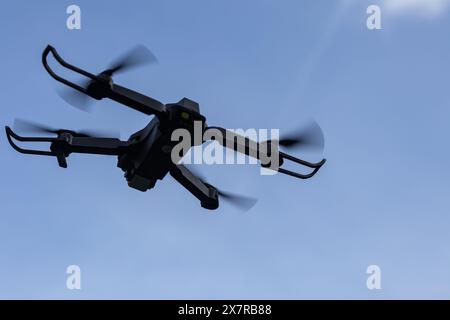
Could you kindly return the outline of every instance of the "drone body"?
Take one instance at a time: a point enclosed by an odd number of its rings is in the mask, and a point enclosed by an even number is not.
[[[6,126],[7,139],[15,150],[21,153],[56,157],[60,166],[66,168],[67,164],[66,158],[72,153],[86,153],[93,154],[114,155],[118,157],[118,167],[123,170],[129,186],[141,191],[145,191],[154,187],[157,180],[162,180],[168,173],[200,200],[201,206],[208,209],[216,209],[219,205],[219,196],[230,197],[204,181],[187,169],[184,165],[174,162],[171,157],[171,152],[176,142],[171,139],[174,130],[185,129],[194,136],[195,123],[200,123],[202,133],[207,130],[206,119],[200,112],[199,105],[194,101],[184,98],[176,103],[165,105],[154,99],[113,83],[111,75],[120,70],[133,64],[128,61],[123,61],[97,75],[92,74],[69,64],[61,58],[53,47],[47,46],[43,53],[42,60],[44,67],[53,78],[82,94],[98,100],[108,98],[148,115],[155,115],[146,127],[130,136],[129,141],[122,141],[116,138],[102,138],[70,130],[55,130],[45,129],[40,131],[56,134],[58,137],[22,137]],[[47,58],[50,52],[63,67],[89,78],[89,83],[85,86],[80,86],[61,77],[54,73],[47,63]],[[303,179],[311,178],[325,162],[325,158],[318,163],[311,163],[294,157],[279,151],[277,155],[282,166],[283,160],[289,160],[313,169],[310,174],[305,175],[287,170],[280,167],[275,169],[279,172]],[[218,141],[222,145],[260,160],[258,154],[253,153],[249,146],[251,142],[248,138],[240,136],[222,128],[214,127],[229,135],[233,141],[231,146],[223,141]],[[50,142],[50,151],[31,150],[21,148],[14,143],[13,139],[23,142]],[[197,142],[192,139],[190,146],[202,144],[204,140]],[[292,144],[292,139],[285,139],[286,146]],[[256,143],[256,148],[260,149],[260,144]]]

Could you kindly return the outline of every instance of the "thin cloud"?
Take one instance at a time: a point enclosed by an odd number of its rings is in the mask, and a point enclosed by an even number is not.
[[[450,0],[383,0],[382,4],[387,13],[398,15],[407,14],[411,14],[424,16],[429,17],[435,17],[447,12],[450,6]]]

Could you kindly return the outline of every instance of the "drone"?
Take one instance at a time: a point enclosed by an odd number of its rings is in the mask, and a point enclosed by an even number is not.
[[[194,196],[200,201],[201,207],[212,210],[219,208],[219,198],[232,200],[245,206],[249,204],[249,199],[222,191],[207,182],[182,163],[174,163],[171,158],[171,151],[174,146],[171,136],[175,129],[183,128],[193,133],[195,123],[200,123],[203,131],[208,129],[205,116],[200,113],[199,104],[185,97],[176,103],[164,104],[153,98],[114,83],[112,79],[114,74],[143,64],[157,61],[154,55],[146,48],[142,46],[137,47],[98,74],[93,74],[64,61],[53,46],[48,45],[43,52],[42,57],[43,66],[53,79],[65,85],[70,94],[65,96],[66,101],[80,108],[86,108],[87,100],[99,100],[107,98],[147,115],[153,117],[145,127],[131,135],[127,141],[123,141],[118,138],[104,137],[88,132],[52,128],[21,120],[16,121],[23,127],[48,134],[56,135],[56,137],[24,137],[19,135],[8,126],[5,127],[8,142],[18,152],[24,154],[56,157],[59,166],[67,169],[67,157],[73,153],[117,156],[118,160],[117,166],[122,170],[129,187],[145,192],[153,188],[158,180],[162,180],[168,173]],[[277,149],[279,164],[275,171],[300,179],[307,179],[313,177],[327,160],[323,159],[316,164],[294,157]],[[249,145],[253,142],[249,138],[220,127],[212,127],[222,131],[235,142],[230,146],[223,141],[217,141],[223,146],[251,157],[261,160]],[[87,78],[83,84],[74,83],[56,74],[47,62],[50,53],[62,67]],[[322,134],[307,132],[297,136],[278,139],[278,145],[287,148],[297,145],[306,145]],[[19,147],[13,140],[21,142],[50,142],[49,151],[26,149]],[[308,175],[282,168],[285,159],[312,169]],[[208,141],[192,142],[190,146],[200,145]],[[255,143],[257,149],[262,143]]]

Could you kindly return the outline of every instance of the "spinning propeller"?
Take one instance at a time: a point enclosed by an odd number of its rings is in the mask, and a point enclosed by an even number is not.
[[[206,181],[206,180],[196,169],[195,171],[191,165],[188,169],[204,183],[205,185],[210,186],[217,190],[220,199],[222,199],[226,201],[237,208],[243,211],[247,211],[251,209],[255,205],[258,200],[255,198],[249,197],[228,192],[219,189]]]
[[[138,45],[111,63],[108,68],[99,74],[99,76],[105,76],[109,78],[118,73],[127,71],[134,68],[148,64],[157,63],[157,59],[151,51],[142,45]],[[93,99],[87,95],[75,90],[71,88],[65,88],[58,91],[58,95],[66,102],[74,107],[84,111],[90,111],[91,103]],[[95,85],[95,81],[88,79],[81,82],[79,85],[89,91],[90,87]]]
[[[292,133],[280,138],[278,141],[279,146],[283,147],[287,149],[298,148],[321,151],[324,149],[324,137],[323,132],[319,125],[314,120],[310,120],[304,127]]]
[[[118,132],[110,132],[95,130],[85,130],[77,131],[62,129],[56,129],[48,126],[25,120],[21,119],[14,119],[14,129],[18,131],[31,133],[44,134],[54,134],[58,135],[64,132],[67,132],[71,134],[75,137],[106,137],[112,138],[120,136]]]

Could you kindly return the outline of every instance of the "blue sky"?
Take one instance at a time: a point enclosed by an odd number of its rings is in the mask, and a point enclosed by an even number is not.
[[[313,118],[322,126],[326,140],[324,155],[329,161],[315,178],[303,182],[283,175],[261,176],[256,166],[202,166],[201,171],[222,188],[260,198],[254,209],[243,214],[225,203],[215,212],[207,211],[171,177],[157,183],[156,188],[144,194],[128,187],[114,157],[71,155],[65,170],[58,167],[55,159],[20,155],[10,148],[4,136],[0,138],[2,177],[0,240],[0,298],[123,298],[154,299],[243,298],[286,299],[315,298],[338,299],[450,298],[449,169],[450,154],[448,144],[450,45],[448,38],[450,8],[447,0],[404,0],[340,1],[318,0],[293,1],[256,0],[242,1],[171,0],[165,1],[75,1],[82,9],[82,30],[70,31],[65,27],[67,1],[11,1],[2,3],[1,18],[2,103],[1,124],[11,124],[16,116],[63,128],[120,129],[123,139],[144,126],[150,118],[110,101],[97,102],[93,113],[84,113],[65,104],[56,93],[58,86],[41,67],[40,54],[48,42],[57,48],[64,58],[92,72],[101,71],[114,57],[136,44],[144,44],[156,54],[160,63],[118,76],[115,81],[169,104],[185,96],[198,102],[209,124],[233,128],[280,128],[281,132],[295,129],[304,119]],[[382,6],[382,30],[370,31],[366,28],[366,8],[370,3]],[[66,290],[66,266],[74,264],[82,267],[82,290]],[[366,289],[366,268],[374,263],[382,269],[382,290]],[[307,154],[309,160],[319,160],[322,154]]]

